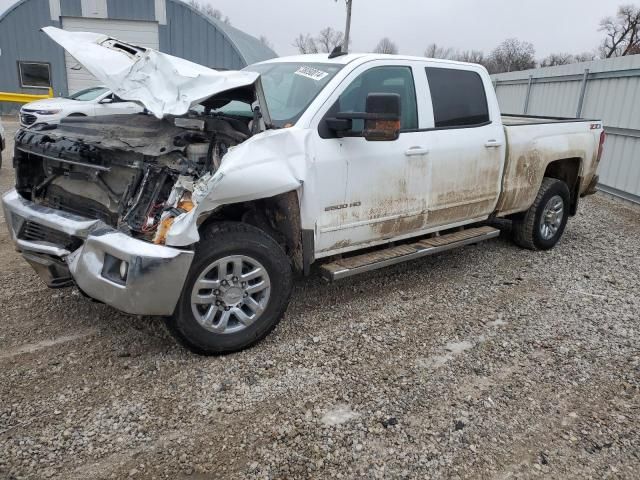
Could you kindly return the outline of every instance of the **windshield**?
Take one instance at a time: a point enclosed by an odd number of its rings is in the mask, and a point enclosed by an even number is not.
[[[277,127],[283,127],[294,124],[302,115],[307,108],[329,81],[342,69],[343,65],[311,63],[267,63],[246,67],[244,70],[260,73],[268,107],[273,123]],[[227,106],[222,110],[226,110],[230,106]]]
[[[88,88],[77,92],[71,95],[67,98],[78,101],[91,101],[96,99],[108,91],[108,89],[104,87],[91,87],[93,88]]]

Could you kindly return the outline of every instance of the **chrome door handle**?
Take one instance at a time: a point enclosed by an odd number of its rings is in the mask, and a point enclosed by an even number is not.
[[[419,146],[415,146],[410,148],[405,152],[406,157],[427,155],[429,152],[429,150],[425,148]]]
[[[490,140],[485,143],[485,147],[488,148],[498,148],[502,146],[503,144],[502,142],[495,140]]]

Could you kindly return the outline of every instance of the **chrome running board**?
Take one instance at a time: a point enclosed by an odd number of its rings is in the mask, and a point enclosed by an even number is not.
[[[336,281],[362,273],[379,269],[404,262],[440,253],[445,251],[491,239],[500,236],[500,230],[487,226],[463,230],[449,234],[422,240],[416,243],[401,245],[352,257],[340,259],[320,267],[321,276],[329,281]]]

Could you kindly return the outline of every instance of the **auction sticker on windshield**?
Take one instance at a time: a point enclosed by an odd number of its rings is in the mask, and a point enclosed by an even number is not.
[[[306,66],[301,67],[294,73],[301,76],[312,79],[316,81],[320,81],[329,75],[329,73],[312,67]]]

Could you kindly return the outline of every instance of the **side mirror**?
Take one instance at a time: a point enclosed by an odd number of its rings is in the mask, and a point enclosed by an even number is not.
[[[103,104],[110,104],[114,103],[114,99],[111,97],[107,97],[103,99],[98,103]]]
[[[399,94],[392,94],[372,93],[368,95],[366,103],[366,112],[368,116],[365,120],[364,138],[370,141],[394,141],[398,139],[401,126],[401,98]]]
[[[344,136],[344,133],[351,131],[353,122],[352,119],[346,118],[327,118],[325,121],[327,128],[340,136]]]
[[[362,136],[369,141],[393,141],[398,139],[401,123],[401,99],[399,94],[372,93],[367,96],[365,112],[345,112],[339,113],[332,117],[325,119],[325,127],[339,137],[347,137]],[[353,131],[353,120],[364,120],[364,131]]]

